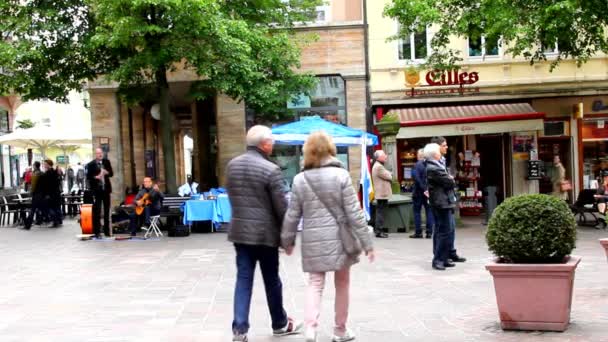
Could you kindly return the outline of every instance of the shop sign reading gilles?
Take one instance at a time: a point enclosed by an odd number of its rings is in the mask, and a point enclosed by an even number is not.
[[[478,72],[462,72],[456,69],[444,71],[437,70],[427,71],[425,78],[427,85],[420,85],[420,71],[413,69],[405,69],[405,76],[406,86],[412,89],[405,94],[412,97],[417,96],[452,94],[479,93],[479,87],[464,87],[479,82],[479,76]],[[458,86],[454,87],[433,89],[416,89],[416,87],[447,87],[450,86]]]

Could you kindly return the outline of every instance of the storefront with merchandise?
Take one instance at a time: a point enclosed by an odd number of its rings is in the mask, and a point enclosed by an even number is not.
[[[413,184],[412,172],[416,159],[417,150],[424,147],[435,136],[445,136],[449,147],[446,162],[452,174],[456,177],[460,195],[460,215],[479,216],[482,209],[482,197],[489,192],[495,193],[499,202],[506,197],[516,194],[538,192],[538,181],[528,179],[527,160],[537,157],[538,131],[543,131],[543,120],[544,114],[536,111],[527,103],[505,103],[503,104],[486,104],[451,106],[396,108],[388,109],[387,114],[394,114],[398,116],[402,126],[397,135],[397,176],[403,192],[411,192]]]

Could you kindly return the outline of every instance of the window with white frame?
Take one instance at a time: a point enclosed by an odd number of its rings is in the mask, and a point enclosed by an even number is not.
[[[500,54],[499,41],[490,40],[486,40],[485,36],[481,36],[477,38],[468,38],[468,56],[472,57],[499,56]]]
[[[330,5],[324,5],[322,6],[317,6],[316,9],[316,22],[319,23],[325,23],[330,21],[331,7]]]
[[[428,36],[428,28],[423,31],[410,34],[409,39],[406,38],[399,41],[399,49],[398,51],[400,60],[407,60],[418,61],[426,59],[429,53],[430,48],[429,44],[430,40]]]

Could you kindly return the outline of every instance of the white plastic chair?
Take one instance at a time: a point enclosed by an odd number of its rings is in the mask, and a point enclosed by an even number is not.
[[[163,236],[163,234],[160,229],[158,225],[158,223],[160,219],[160,215],[155,215],[157,216],[152,216],[150,217],[151,221],[149,227],[147,228],[143,227],[141,228],[147,232],[144,234],[144,238],[150,238],[153,233],[157,237]]]

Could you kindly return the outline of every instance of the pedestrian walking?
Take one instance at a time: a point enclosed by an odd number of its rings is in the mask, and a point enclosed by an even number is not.
[[[110,178],[113,176],[113,172],[111,164],[109,160],[103,156],[103,151],[101,148],[97,148],[95,152],[97,158],[87,164],[87,176],[91,192],[92,190],[94,198],[93,209],[93,227],[96,238],[101,238],[101,222],[102,206],[103,208],[103,229],[105,236],[110,236],[109,224],[110,214],[110,200],[112,189]]]
[[[433,256],[432,267],[437,270],[444,270],[448,267],[453,267],[455,264],[449,260],[450,248],[450,235],[454,227],[452,223],[453,219],[453,212],[455,207],[456,201],[455,193],[454,189],[456,185],[453,177],[447,171],[444,165],[440,162],[441,158],[440,145],[434,143],[430,143],[424,147],[424,155],[426,159],[427,169],[428,185],[430,204],[433,210],[436,223],[435,230],[433,234]]]
[[[57,170],[53,166],[54,164],[52,160],[44,160],[45,171],[42,177],[42,184],[40,184],[43,188],[44,202],[44,206],[47,210],[48,218],[52,223],[52,227],[57,227],[62,224],[63,215],[61,207],[61,177]]]
[[[33,163],[33,168],[32,172],[31,181],[32,206],[26,216],[25,220],[24,229],[30,229],[35,219],[35,223],[38,225],[42,224],[43,216],[45,216],[46,212],[44,204],[44,190],[43,181],[41,181],[42,175],[41,164],[38,160]]]
[[[559,156],[555,155],[553,160],[554,166],[554,171],[552,177],[551,177],[553,189],[552,195],[562,200],[568,200],[568,192],[571,188],[571,184],[566,180],[566,171],[563,165]]]
[[[232,323],[233,341],[247,341],[247,334],[250,326],[249,321],[250,306],[256,265],[259,263],[265,287],[267,302],[270,313],[274,337],[300,333],[303,324],[287,316],[283,303],[282,284],[279,274],[279,251],[281,226],[287,207],[285,182],[279,166],[269,160],[274,142],[271,131],[268,127],[258,125],[251,128],[247,134],[247,152],[231,160],[227,167],[227,191],[231,200],[232,214],[228,236],[228,240],[234,244],[236,255],[237,276],[234,297],[234,318]]]
[[[78,187],[79,190],[81,191],[85,189],[85,171],[83,167],[80,162],[78,164],[77,162],[76,177],[76,183]]]
[[[430,239],[431,237],[434,223],[432,211],[429,205],[428,198],[429,195],[428,190],[427,181],[426,162],[424,156],[424,149],[419,149],[417,153],[417,161],[414,167],[412,174],[414,181],[413,192],[412,196],[414,213],[415,233],[409,237],[412,238],[422,238],[421,215],[423,207],[425,211],[426,223],[425,238]]]
[[[67,192],[69,193],[71,192],[75,182],[75,172],[72,166],[70,165],[69,164],[66,172],[67,174],[67,184],[68,188]]]
[[[388,205],[388,201],[392,195],[392,174],[385,168],[384,164],[387,160],[387,156],[385,152],[381,150],[379,150],[374,153],[375,162],[372,169],[372,181],[374,189],[374,196],[376,200],[375,220],[374,231],[377,238],[387,238],[388,234],[384,232],[385,225],[384,227],[384,211]]]
[[[432,138],[431,143],[435,143],[439,145],[440,149],[441,158],[439,160],[440,164],[444,167],[447,173],[451,176],[447,160],[449,147],[445,138],[441,136],[437,136]],[[455,219],[454,215],[451,215],[451,224],[452,228],[449,233],[449,244],[450,246],[449,259],[455,262],[465,262],[466,258],[459,256],[456,249],[455,244]]]
[[[299,222],[303,222],[301,245],[303,271],[309,273],[309,281],[307,289],[305,310],[306,342],[315,342],[321,306],[321,300],[327,272],[334,272],[336,294],[335,299],[335,324],[332,341],[337,342],[352,341],[356,336],[347,327],[349,301],[350,271],[351,266],[358,262],[359,255],[363,250],[371,263],[375,256],[365,216],[361,208],[348,171],[343,168],[341,162],[336,159],[336,148],[331,139],[326,133],[317,132],[310,135],[304,146],[304,170],[294,178],[291,198],[288,211],[283,222],[281,244],[289,256],[293,253]]]
[[[24,190],[29,193],[31,186],[32,173],[32,169],[31,167],[27,167],[25,172],[24,173],[23,178],[24,186]]]

